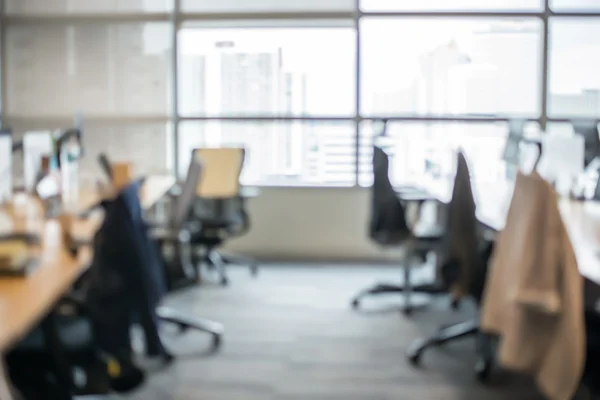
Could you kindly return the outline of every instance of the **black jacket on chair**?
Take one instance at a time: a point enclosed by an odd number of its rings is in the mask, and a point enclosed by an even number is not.
[[[481,257],[479,224],[476,217],[476,206],[472,190],[470,173],[467,162],[463,153],[458,151],[457,158],[457,167],[451,200],[447,207],[447,231],[442,250],[442,274],[444,282],[448,285],[454,298],[457,300],[466,295],[481,291],[480,287],[481,283],[472,278],[482,270],[482,261]]]
[[[165,354],[158,332],[158,319],[155,311],[165,291],[165,273],[159,256],[158,249],[148,236],[148,229],[142,217],[142,211],[138,195],[139,184],[134,183],[123,190],[115,200],[104,203],[105,219],[94,239],[94,259],[86,281],[86,302],[92,316],[94,331],[99,347],[110,354],[125,356],[131,355],[130,328],[133,322],[139,322],[144,330],[148,354],[153,355]]]

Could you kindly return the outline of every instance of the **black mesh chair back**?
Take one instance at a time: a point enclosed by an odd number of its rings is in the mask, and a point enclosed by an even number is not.
[[[175,200],[171,218],[172,228],[180,229],[192,212],[196,196],[196,190],[202,175],[202,164],[197,157],[193,157],[189,165],[185,183],[179,196]]]
[[[473,295],[476,299],[480,298],[485,278],[486,263],[483,263],[484,253],[479,245],[479,224],[476,217],[476,206],[472,190],[470,173],[467,162],[463,153],[459,152],[457,156],[457,167],[451,200],[448,206],[446,232],[443,248],[443,257],[445,261],[442,267],[442,277],[445,284],[458,296],[467,295]]]
[[[372,202],[370,228],[369,236],[376,243],[383,246],[391,246],[400,245],[411,236],[411,232],[406,220],[405,209],[397,195],[389,179],[389,158],[386,152],[378,146],[374,145],[373,150],[373,171],[374,181],[371,190]]]

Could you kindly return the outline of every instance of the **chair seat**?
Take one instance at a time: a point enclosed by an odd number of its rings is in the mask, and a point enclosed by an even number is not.
[[[57,317],[58,333],[66,351],[73,354],[85,352],[94,348],[94,344],[91,324],[89,320],[83,318],[73,317]],[[33,331],[14,348],[15,353],[25,352],[32,353],[45,352],[44,337],[42,329],[38,328]]]
[[[209,229],[227,229],[236,223],[230,220],[218,219],[204,219],[201,221],[202,227],[204,230]]]
[[[204,229],[227,229],[244,223],[240,215],[236,214],[234,215],[229,215],[225,217],[199,217],[194,221],[201,224]]]

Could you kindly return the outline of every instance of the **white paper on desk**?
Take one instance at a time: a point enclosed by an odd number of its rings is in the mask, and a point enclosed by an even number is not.
[[[0,132],[0,203],[10,200],[12,196],[12,138],[10,132]]]
[[[35,192],[42,199],[47,199],[56,196],[60,193],[60,188],[58,178],[54,175],[48,175],[43,178],[37,185]]]
[[[25,188],[29,193],[35,189],[36,177],[40,169],[42,156],[49,155],[52,153],[52,142],[51,131],[38,131],[36,132],[26,132],[23,138],[23,150],[24,172],[24,180]]]

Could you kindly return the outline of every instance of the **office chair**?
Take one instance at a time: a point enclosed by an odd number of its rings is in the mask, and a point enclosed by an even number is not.
[[[440,274],[445,290],[458,297],[469,296],[473,297],[479,306],[482,299],[487,271],[487,265],[493,250],[493,243],[481,242],[475,211],[475,204],[471,188],[469,169],[463,155],[459,152],[457,168],[452,198],[448,206],[447,233],[444,239],[443,254],[444,260],[440,269]],[[442,327],[429,337],[416,340],[407,351],[407,358],[414,365],[418,364],[424,351],[431,347],[436,346],[468,336],[476,335],[478,360],[475,367],[476,377],[482,381],[487,379],[491,369],[493,356],[492,345],[489,337],[480,331],[478,318],[474,318],[464,322]]]
[[[196,204],[192,218],[198,227],[192,234],[190,242],[193,246],[202,250],[202,258],[198,259],[194,251],[194,263],[198,269],[201,262],[205,262],[210,269],[218,271],[221,285],[228,285],[226,269],[227,264],[248,264],[252,275],[256,275],[258,271],[258,263],[251,258],[235,255],[222,255],[216,250],[229,238],[242,235],[250,230],[250,219],[245,207],[245,199],[241,196],[239,180],[245,157],[245,148],[199,148],[192,151],[192,159],[197,158],[202,161],[204,168],[203,178],[198,185],[196,192],[199,200]]]
[[[195,271],[189,260],[184,259],[182,246],[189,244],[192,233],[184,224],[192,212],[194,201],[196,197],[196,189],[202,178],[202,163],[194,157],[189,166],[187,176],[180,195],[174,199],[174,205],[168,225],[163,227],[155,227],[151,230],[150,237],[158,242],[161,248],[166,244],[174,245],[177,249],[175,259],[166,265],[165,270],[167,288],[172,289],[177,288],[177,283],[182,280],[189,280],[195,277]],[[213,347],[219,347],[221,340],[224,329],[220,323],[200,318],[185,316],[171,309],[164,307],[158,307],[157,312],[158,317],[163,320],[177,325],[181,331],[192,329],[212,334],[213,340]]]
[[[390,293],[403,293],[405,301],[403,312],[409,316],[413,310],[413,306],[410,301],[412,292],[435,294],[442,293],[443,289],[434,284],[428,284],[412,286],[410,282],[410,266],[408,262],[412,256],[418,255],[422,257],[429,252],[436,249],[440,242],[441,236],[437,234],[417,236],[412,232],[407,223],[405,207],[395,191],[389,179],[389,158],[383,149],[374,144],[373,151],[373,168],[374,180],[371,190],[372,203],[371,208],[370,237],[375,243],[383,247],[405,248],[407,254],[403,257],[404,265],[404,285],[381,283],[360,292],[354,297],[351,304],[353,308],[358,308],[363,297],[371,295]]]
[[[102,315],[102,326],[96,321],[96,332],[102,328],[104,334],[97,337],[103,340],[102,349],[111,348],[111,354],[118,354],[120,348],[128,345],[129,341],[115,338],[117,324],[123,328],[131,318],[131,311],[122,307],[127,304],[133,308],[146,337],[147,354],[161,356],[167,363],[173,358],[163,346],[158,330],[161,321],[172,323],[184,330],[193,329],[212,334],[214,348],[221,343],[223,327],[215,322],[186,316],[170,308],[160,306],[161,300],[167,289],[166,280],[167,273],[156,241],[151,238],[149,227],[143,218],[139,195],[140,183],[134,182],[122,190],[115,200],[110,202],[106,207],[105,219],[99,241],[102,247],[101,256],[97,261],[96,284],[87,294],[97,301],[89,301],[99,309],[97,313]],[[183,198],[189,211],[189,188],[193,188],[200,175],[200,164],[194,163],[191,168],[189,181]],[[108,301],[124,295],[128,303]],[[111,296],[108,292],[111,288],[115,293]],[[182,204],[180,210],[186,209]],[[180,213],[185,216],[185,210]],[[128,335],[128,329],[123,332]]]
[[[493,365],[494,355],[494,344],[492,338],[479,330],[479,318],[475,317],[466,321],[440,327],[437,331],[428,337],[415,340],[409,347],[406,353],[408,361],[415,366],[419,364],[424,351],[432,347],[436,347],[443,344],[471,336],[475,336],[477,361],[475,365],[475,374],[478,380],[483,382],[488,379]],[[474,298],[478,306],[482,299],[487,269],[487,265],[493,250],[493,243],[487,242],[477,252],[480,261],[473,273],[471,290],[469,294]],[[448,284],[459,274],[460,266],[456,261],[450,261],[442,266],[442,275]]]
[[[94,341],[89,322],[85,317],[63,317],[58,320],[60,345],[66,356],[64,360],[68,368],[62,379],[57,376],[57,366],[52,357],[42,333],[42,329],[37,329],[6,356],[9,376],[14,385],[22,392],[26,399],[43,399],[47,398],[70,399],[72,395],[82,396],[89,395],[104,395],[113,391],[110,381],[107,364],[102,358]],[[73,375],[74,370],[82,379]]]

